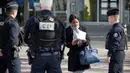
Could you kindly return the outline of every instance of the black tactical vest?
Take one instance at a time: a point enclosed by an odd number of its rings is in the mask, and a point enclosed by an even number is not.
[[[57,41],[58,39],[59,35],[58,37],[59,34],[57,28],[58,30],[58,25],[55,20],[56,19],[51,16],[47,15],[42,15],[44,16],[38,16],[35,18],[36,22],[36,45],[39,47],[54,47],[56,43],[56,39]]]

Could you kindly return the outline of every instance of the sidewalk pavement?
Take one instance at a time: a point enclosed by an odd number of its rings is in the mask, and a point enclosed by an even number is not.
[[[97,48],[98,50],[98,55],[100,56],[101,62],[93,64],[91,64],[91,69],[85,71],[85,73],[108,73],[108,64],[105,62],[107,51],[108,50],[104,49],[105,42],[103,41],[91,41],[91,43],[93,47],[93,48]],[[22,48],[20,52],[20,57],[23,62],[24,63],[26,64],[22,64],[22,66],[23,70],[22,68],[23,73],[29,73],[30,69],[31,68],[27,68],[30,67],[27,63],[27,59],[26,50],[29,48],[26,46],[22,46]],[[129,48],[129,50],[126,50],[126,56],[124,64],[124,73],[130,73],[130,47]],[[68,66],[67,68],[68,63],[68,59],[67,55],[66,55],[69,50],[70,49],[66,48],[64,54],[65,52],[65,60],[64,58],[61,64],[62,69],[63,73],[70,73],[72,72],[68,72]],[[129,43],[129,47],[130,45],[130,41]],[[25,61],[26,62],[23,61],[24,59]],[[25,67],[26,66],[28,67]]]
[[[86,70],[85,73],[108,73],[108,64],[103,60],[101,60],[101,62],[93,64],[91,64],[91,69]],[[124,62],[124,73],[130,73],[130,62]],[[68,64],[67,62],[64,62],[68,60],[63,59],[65,60],[61,63],[63,64],[61,66],[63,71],[65,71],[67,72],[62,72],[65,73],[71,73],[67,71],[67,63]],[[65,68],[65,66],[66,66],[66,67]]]
[[[106,58],[107,54],[107,51],[104,46],[105,44],[105,42],[103,41],[91,41],[91,44],[93,48],[97,48],[98,50],[98,54],[101,58],[102,59]],[[29,48],[26,46],[22,46],[22,49],[20,51],[20,57],[23,58],[27,58],[26,50]],[[126,54],[126,58],[125,59],[129,61],[130,61],[130,42],[128,42],[128,47],[129,45],[128,50],[125,50]],[[65,51],[64,53],[65,55],[67,58],[67,54],[69,50],[66,46]]]

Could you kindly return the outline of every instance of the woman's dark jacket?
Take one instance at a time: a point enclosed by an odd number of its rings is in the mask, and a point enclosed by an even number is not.
[[[79,56],[79,52],[81,51],[81,47],[79,47],[76,45],[72,46],[71,41],[72,43],[73,37],[73,31],[70,25],[67,29],[66,27],[66,46],[70,49],[68,53],[68,70],[71,71],[75,71],[89,69],[90,67],[90,65],[80,65]],[[86,32],[87,33],[86,27],[85,29],[83,26],[81,26],[78,28],[82,31]],[[89,41],[90,41],[88,34],[86,34],[86,40]],[[88,44],[87,42],[85,43],[84,43],[82,47],[85,46],[89,45]]]

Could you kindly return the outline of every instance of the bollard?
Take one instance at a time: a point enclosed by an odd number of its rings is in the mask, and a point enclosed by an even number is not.
[[[128,39],[127,35],[128,37],[127,30],[127,24],[124,25],[125,38],[125,47],[127,51],[128,49]]]

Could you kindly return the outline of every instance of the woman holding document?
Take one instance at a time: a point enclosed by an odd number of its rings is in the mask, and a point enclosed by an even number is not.
[[[79,55],[79,51],[80,52],[82,47],[88,46],[88,41],[90,41],[90,40],[85,27],[84,27],[79,24],[79,20],[78,17],[75,16],[77,15],[71,14],[69,18],[69,21],[71,24],[72,25],[67,28],[66,29],[66,46],[71,49],[69,50],[68,55],[68,71],[70,71],[74,73],[85,73],[85,69],[89,69],[90,67],[90,65],[80,65]]]

